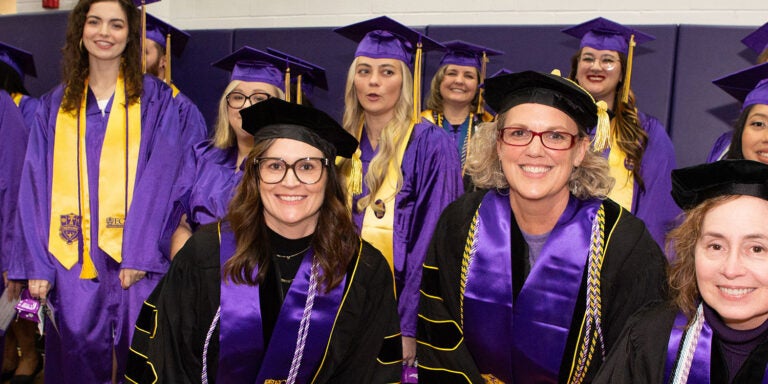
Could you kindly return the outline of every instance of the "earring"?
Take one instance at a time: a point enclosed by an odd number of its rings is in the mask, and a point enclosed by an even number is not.
[[[80,38],[79,43],[79,48],[82,53],[84,51],[84,47],[82,38]]]

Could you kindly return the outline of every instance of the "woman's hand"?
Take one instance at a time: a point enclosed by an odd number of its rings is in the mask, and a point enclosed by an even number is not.
[[[127,289],[140,280],[146,276],[146,271],[142,271],[134,269],[126,268],[120,270],[119,275],[120,282],[123,289]]]
[[[29,289],[30,295],[34,298],[39,299],[41,304],[45,304],[46,300],[47,294],[50,288],[50,282],[46,280],[38,280],[30,279],[29,282]]]
[[[416,356],[416,340],[414,337],[410,337],[402,336],[403,364],[409,366],[413,366],[415,362]]]

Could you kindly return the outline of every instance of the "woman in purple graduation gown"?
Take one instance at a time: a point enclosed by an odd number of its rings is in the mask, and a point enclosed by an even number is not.
[[[347,161],[343,166],[350,185],[353,217],[365,240],[370,242],[386,256],[394,273],[403,340],[404,363],[410,367],[414,365],[416,348],[415,337],[421,266],[440,211],[463,192],[458,154],[448,134],[440,128],[420,118],[420,92],[413,92],[421,83],[421,52],[415,49],[422,46],[424,50],[440,48],[439,44],[415,31],[387,17],[383,16],[340,28],[336,32],[359,43],[348,72],[345,94],[344,128],[360,140],[360,148],[351,161]],[[409,66],[415,57],[413,77]]]
[[[335,156],[351,157],[358,142],[327,114],[318,110],[272,98],[242,110],[243,128],[254,136],[254,146],[245,159],[244,174],[225,221],[200,226],[174,259],[169,272],[149,297],[137,324],[127,376],[131,383],[337,383],[387,383],[399,381],[401,349],[393,280],[386,259],[371,245],[360,239],[346,206],[346,191],[334,164]]]
[[[270,98],[285,99],[283,73],[286,61],[245,45],[212,65],[231,72],[230,80],[219,101],[218,115],[213,138],[199,143],[187,154],[180,179],[180,190],[175,213],[169,221],[172,233],[169,256],[173,257],[189,238],[199,225],[218,221],[225,216],[229,202],[234,194],[235,188],[242,178],[241,164],[253,145],[253,137],[242,128],[242,122],[239,112],[244,108]]]
[[[713,83],[721,88],[742,103],[741,112],[734,126],[733,132],[723,144],[725,153],[724,159],[745,159],[768,163],[768,62],[753,66],[714,80]],[[718,160],[710,157],[709,161]]]
[[[725,383],[756,384],[768,382],[768,188],[768,165],[750,160],[725,160],[677,170],[672,173],[674,199],[686,213],[685,221],[670,233],[670,249],[677,254],[670,271],[671,300],[643,309],[630,319],[619,341],[596,378],[595,383]]]
[[[768,62],[768,22],[742,39],[741,42],[757,54],[756,64],[760,64]],[[743,129],[744,117],[743,113],[745,108],[743,107],[742,113],[734,126],[733,131],[724,132],[721,136],[717,138],[707,158],[707,162],[713,162],[719,160],[726,159],[728,154],[733,137],[736,130]]]
[[[597,18],[562,31],[567,34],[581,39],[580,48],[571,60],[571,71],[569,77],[590,92],[594,98],[605,102],[610,110],[611,122],[609,130],[596,132],[593,147],[608,157],[611,174],[617,181],[608,196],[642,220],[658,244],[663,247],[665,235],[673,226],[680,211],[671,199],[670,171],[675,168],[675,155],[673,145],[662,123],[654,117],[637,110],[635,96],[630,87],[633,45],[655,40],[654,37],[603,18]]]
[[[171,89],[154,77],[141,75],[139,14],[132,2],[124,0],[80,0],[70,14],[64,51],[64,82],[41,98],[35,124],[31,129],[19,191],[19,202],[23,239],[18,252],[19,266],[10,265],[9,279],[29,279],[30,293],[55,309],[55,324],[46,318],[45,378],[58,383],[112,383],[115,377],[122,376],[134,323],[142,303],[170,265],[158,246],[165,217],[169,214],[171,191],[181,155],[178,132],[178,109],[173,100]]]
[[[528,71],[487,79],[485,96],[490,107],[499,112],[496,123],[482,125],[474,137],[467,170],[478,187],[489,189],[466,194],[446,208],[439,220],[423,268],[418,334],[419,380],[430,383],[590,383],[605,354],[613,348],[626,319],[641,306],[662,296],[665,262],[662,252],[641,221],[606,196],[612,185],[605,159],[589,150],[589,130],[598,124],[598,111],[594,99],[576,84],[557,75]]]
[[[470,140],[478,124],[492,121],[495,116],[484,108],[480,87],[484,80],[488,56],[497,56],[503,52],[457,40],[443,43],[447,50],[440,62],[437,71],[432,79],[426,109],[422,112],[422,116],[447,131],[453,140],[461,159],[462,167],[465,163]]]

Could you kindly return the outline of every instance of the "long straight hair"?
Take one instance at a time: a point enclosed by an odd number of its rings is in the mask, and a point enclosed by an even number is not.
[[[363,179],[370,193],[359,200],[356,207],[357,211],[361,212],[372,203],[373,198],[381,187],[388,170],[390,163],[397,162],[396,156],[397,150],[405,139],[406,133],[410,127],[413,113],[413,80],[411,72],[407,65],[399,60],[403,82],[400,88],[400,96],[395,105],[393,117],[384,128],[379,139],[378,152],[371,161],[367,172]],[[354,59],[348,71],[345,92],[345,108],[343,118],[343,128],[357,138],[360,123],[364,121],[364,110],[358,99],[354,83],[358,58]],[[400,164],[396,164],[398,172],[395,194],[401,189],[403,180]],[[344,160],[341,165],[345,172],[352,166],[350,160]]]

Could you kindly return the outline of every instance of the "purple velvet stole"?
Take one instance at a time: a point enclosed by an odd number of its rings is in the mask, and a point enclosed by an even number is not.
[[[697,343],[687,380],[688,383],[710,383],[711,356],[713,331],[705,319]],[[680,311],[676,316],[669,338],[665,367],[664,383],[670,383],[674,373],[672,370],[676,368],[675,364],[680,353],[679,349],[682,345],[686,334],[687,317]],[[768,384],[768,365],[762,379],[762,384]]]
[[[481,373],[491,374],[505,382],[525,383],[532,382],[556,382],[558,376],[589,251],[592,222],[601,203],[597,200],[582,201],[571,197],[566,208],[551,233],[513,306],[513,300],[511,260],[511,212],[508,197],[491,190],[485,196],[479,208],[479,215],[464,296],[464,337]]]
[[[283,303],[268,346],[264,349],[261,311],[258,286],[239,285],[227,282],[222,278],[220,298],[221,307],[219,361],[217,382],[226,383],[262,383],[266,380],[285,380],[288,376],[295,350],[299,328],[307,298],[313,257],[311,249],[304,257],[301,265]],[[308,334],[296,382],[306,382],[310,381],[324,356],[342,299],[346,280],[346,276],[341,283],[328,294],[321,294],[319,285],[311,313]],[[233,232],[221,230],[220,258],[222,266],[234,253],[236,245]]]

